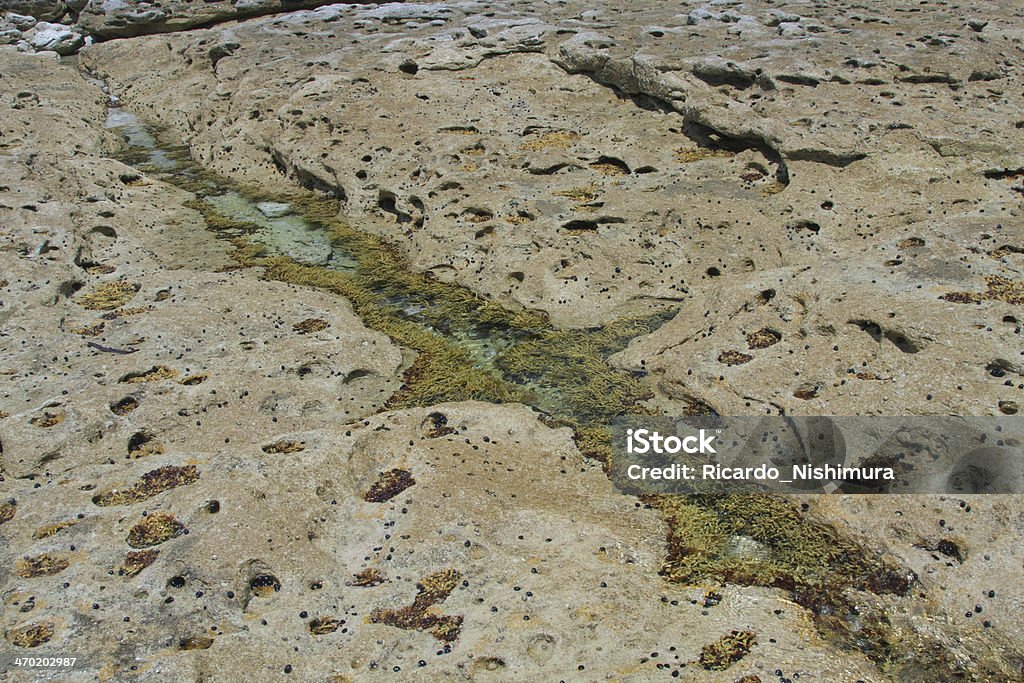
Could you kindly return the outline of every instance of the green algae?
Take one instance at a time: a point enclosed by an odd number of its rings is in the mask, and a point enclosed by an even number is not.
[[[246,263],[263,267],[265,278],[329,290],[347,298],[365,325],[383,333],[397,343],[419,353],[406,373],[404,386],[388,402],[389,408],[421,407],[447,401],[478,400],[496,403],[520,402],[541,408],[555,425],[573,427],[588,454],[607,462],[610,452],[610,435],[605,426],[618,414],[640,411],[639,404],[651,394],[637,377],[611,367],[606,358],[625,347],[630,339],[651,332],[667,320],[667,314],[623,319],[596,329],[564,330],[552,328],[543,312],[507,309],[464,288],[412,271],[405,259],[385,240],[358,230],[337,218],[341,205],[334,201],[303,195],[285,198],[305,219],[328,230],[337,245],[359,265],[352,274],[301,264],[280,255],[251,258]],[[493,359],[483,362],[466,347],[484,337],[498,339]],[[415,318],[406,312],[415,309]]]
[[[928,642],[920,642],[911,647],[905,641],[906,635],[891,626],[887,617],[858,596],[907,596],[917,581],[915,575],[892,559],[876,553],[805,513],[797,503],[779,496],[749,494],[709,496],[650,496],[645,501],[662,512],[667,524],[668,550],[661,573],[673,582],[694,586],[717,582],[776,588],[789,592],[795,602],[810,611],[821,634],[840,648],[861,650],[884,670],[898,669],[907,653],[929,648]],[[932,652],[936,669],[948,672],[952,681],[962,673],[958,665]]]
[[[681,583],[696,583],[721,576],[737,584],[777,587],[793,591],[842,591],[848,588],[880,594],[906,594],[914,579],[912,573],[900,569],[885,558],[870,553],[853,541],[842,536],[831,526],[811,519],[794,503],[781,497],[756,494],[735,494],[719,496],[653,496],[647,501],[663,512],[669,524],[669,550],[663,571],[666,576]],[[730,548],[729,542],[737,538],[751,539],[759,551],[742,553]]]
[[[551,424],[573,428],[585,453],[606,462],[610,456],[610,434],[605,425],[618,414],[640,411],[639,402],[651,396],[638,377],[611,367],[606,358],[625,347],[630,339],[651,332],[668,319],[666,315],[630,318],[589,330],[561,330],[551,327],[544,312],[507,308],[461,287],[412,270],[404,257],[386,239],[355,228],[341,219],[341,202],[304,192],[268,195],[254,188],[241,188],[240,193],[254,204],[264,201],[286,202],[295,214],[329,234],[336,252],[357,264],[352,270],[334,270],[326,266],[304,264],[286,256],[270,254],[267,248],[249,239],[259,226],[225,216],[202,198],[225,185],[209,173],[193,167],[167,180],[199,195],[185,204],[200,213],[211,230],[229,238],[234,248],[231,257],[242,267],[260,267],[264,278],[333,292],[347,299],[364,324],[418,354],[404,374],[404,385],[388,400],[388,408],[422,407],[448,401],[477,400],[495,403],[520,402],[542,409]]]
[[[750,631],[739,631],[735,630],[723,636],[718,640],[703,647],[698,661],[704,669],[711,671],[723,671],[746,656],[753,646],[757,644],[756,634]]]

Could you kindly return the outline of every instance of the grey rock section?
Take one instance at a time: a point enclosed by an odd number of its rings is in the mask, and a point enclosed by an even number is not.
[[[35,17],[8,12],[4,17],[4,20],[15,28],[20,31],[25,31],[30,29],[38,23]]]
[[[0,45],[5,45],[16,44],[22,41],[22,31],[15,27],[14,25],[0,21]]]
[[[85,0],[79,2],[67,3],[56,0],[0,0],[0,12],[7,12],[31,16],[41,21],[56,21],[68,13],[69,9],[80,9],[85,4]]]
[[[151,2],[131,0],[89,0],[78,18],[79,25],[87,32],[105,38],[116,38],[176,31],[259,15],[286,12],[328,4],[323,0],[173,0],[169,2]]]
[[[38,22],[25,36],[32,48],[37,52],[52,51],[62,56],[73,54],[86,43],[84,36],[73,28],[64,25],[45,22]]]

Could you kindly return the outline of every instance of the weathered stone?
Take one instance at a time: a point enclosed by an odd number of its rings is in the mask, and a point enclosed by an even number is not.
[[[169,2],[155,2],[128,0],[88,0],[78,19],[80,26],[89,33],[107,38],[124,37],[184,30],[196,27],[254,16],[284,12],[330,4],[327,0],[173,0]]]
[[[12,13],[29,16],[41,21],[55,21],[65,15],[68,9],[67,3],[57,0],[0,0],[0,12]]]
[[[27,37],[32,48],[37,51],[53,51],[61,55],[70,55],[77,51],[85,42],[82,34],[67,26],[40,21],[34,27]]]
[[[37,22],[36,17],[9,12],[2,18],[21,31],[25,31],[35,26]]]

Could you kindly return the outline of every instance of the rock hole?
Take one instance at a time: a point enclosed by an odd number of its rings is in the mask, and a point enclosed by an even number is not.
[[[261,449],[264,453],[273,454],[284,454],[304,451],[306,445],[305,442],[283,439],[270,444],[264,445]]]
[[[882,337],[882,329],[877,323],[867,320],[850,320],[849,323],[857,326],[861,330],[869,334],[876,342],[880,342]]]
[[[540,634],[532,637],[527,645],[527,654],[537,665],[544,665],[555,655],[556,638],[547,634]]]
[[[106,226],[96,226],[89,231],[89,235],[101,235],[110,239],[115,240],[117,239],[117,233],[112,227]]]
[[[212,645],[214,641],[213,638],[203,635],[201,636],[193,636],[182,638],[179,642],[179,650],[201,650],[209,649]]]
[[[122,416],[126,415],[138,408],[139,404],[138,400],[130,396],[128,396],[108,406],[115,415]]]
[[[462,214],[463,219],[471,223],[481,223],[494,219],[494,213],[486,209],[478,208],[467,208]]]
[[[895,345],[901,352],[911,354],[918,353],[921,349],[920,345],[909,339],[903,335],[888,329],[885,333],[885,338]]]
[[[385,212],[393,215],[398,223],[412,222],[412,217],[408,214],[397,209],[397,195],[388,191],[380,190],[378,194],[378,207]]]
[[[266,573],[261,573],[251,578],[249,584],[250,589],[253,595],[260,597],[268,597],[274,593],[279,592],[281,588],[281,584],[278,578],[272,574]]]
[[[160,366],[154,366],[147,370],[136,372],[127,373],[119,379],[119,383],[141,383],[155,381],[172,378],[178,373],[169,366]]]
[[[562,229],[573,232],[590,232],[598,230],[598,223],[592,220],[575,219],[563,224]]]
[[[130,458],[138,458],[150,455],[156,455],[164,453],[164,446],[160,442],[156,441],[154,435],[145,431],[139,431],[132,435],[128,441],[127,450],[127,456]]]
[[[818,394],[818,390],[816,386],[812,385],[802,385],[793,392],[793,397],[803,400],[810,400],[816,398]]]
[[[342,380],[342,384],[348,384],[362,378],[376,374],[371,370],[362,368],[353,370],[346,374]]]
[[[1000,378],[1004,377],[1006,375],[1006,371],[1009,365],[1005,360],[998,359],[986,365],[986,372],[993,377]]]
[[[600,156],[596,162],[589,164],[591,168],[600,172],[606,175],[628,175],[630,172],[628,165],[620,159],[609,156]]]
[[[820,229],[820,225],[815,222],[805,219],[801,219],[791,222],[787,227],[788,229],[796,231],[805,230],[815,234],[819,233]]]
[[[84,286],[84,283],[76,280],[62,282],[58,288],[59,295],[64,298],[70,298]]]

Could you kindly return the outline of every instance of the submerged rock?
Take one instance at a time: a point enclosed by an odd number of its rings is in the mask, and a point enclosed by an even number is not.
[[[269,218],[276,218],[284,216],[292,212],[292,210],[289,204],[278,202],[261,202],[256,204],[256,208],[265,216]]]

